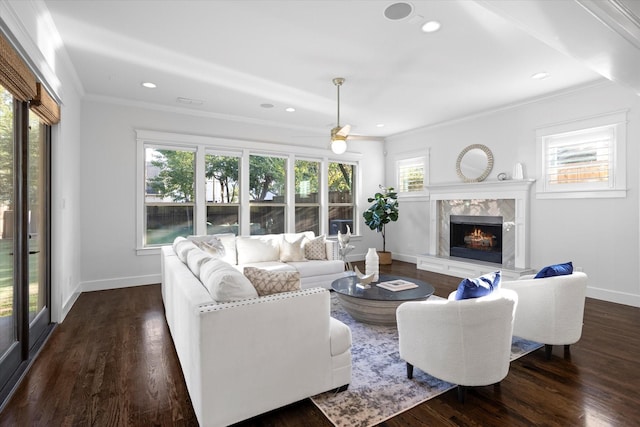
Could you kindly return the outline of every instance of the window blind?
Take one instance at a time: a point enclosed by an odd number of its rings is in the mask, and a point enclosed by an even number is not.
[[[416,162],[399,162],[398,167],[398,192],[414,192],[423,190],[424,180],[424,161]]]
[[[21,101],[31,101],[37,94],[36,80],[35,76],[27,65],[6,38],[0,33],[0,84],[11,93],[13,97]]]
[[[547,155],[546,174],[548,183],[552,185],[609,182],[611,163],[613,156],[612,149],[615,139],[615,130],[613,126],[606,126],[573,133],[555,135],[547,137]]]
[[[29,102],[29,107],[45,124],[50,125],[57,124],[60,120],[60,109],[58,104],[37,80],[35,75],[4,35],[0,34],[0,85],[10,92],[15,99],[24,102]]]
[[[39,81],[36,85],[37,91],[35,98],[30,103],[30,109],[45,123],[49,125],[57,124],[60,120],[60,108],[56,101],[51,97]]]

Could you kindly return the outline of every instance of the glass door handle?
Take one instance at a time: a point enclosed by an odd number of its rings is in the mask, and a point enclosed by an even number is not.
[[[40,253],[40,251],[29,251],[29,255],[36,254]]]

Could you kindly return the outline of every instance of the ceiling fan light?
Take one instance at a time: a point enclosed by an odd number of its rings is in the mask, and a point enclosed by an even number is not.
[[[331,143],[331,150],[336,154],[342,154],[346,151],[347,147],[347,145],[346,140],[342,139],[333,139]]]

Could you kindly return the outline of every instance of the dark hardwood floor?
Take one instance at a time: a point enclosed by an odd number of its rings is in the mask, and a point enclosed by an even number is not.
[[[188,426],[197,425],[165,320],[159,284],[132,288],[86,293],[81,295],[64,322],[55,329],[49,340],[0,416],[0,426]],[[547,362],[541,349],[513,362],[507,377],[498,390],[491,386],[470,389],[465,404],[458,403],[455,389],[382,423],[386,426],[522,426],[535,425],[558,426],[637,426],[640,422],[640,308],[587,299],[582,340],[571,347],[570,358],[565,359],[561,347],[554,348],[553,359]],[[240,426],[332,426],[308,399],[237,424]],[[416,265],[395,261],[392,266],[382,266],[380,271],[422,279],[435,285],[437,295],[446,296],[457,287],[459,279],[416,270]]]

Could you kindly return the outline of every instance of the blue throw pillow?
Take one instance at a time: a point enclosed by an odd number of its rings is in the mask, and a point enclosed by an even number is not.
[[[461,281],[457,289],[455,300],[460,300],[480,297],[483,296],[488,295],[494,290],[499,288],[501,279],[501,271],[497,271],[473,279],[467,278]]]
[[[551,265],[545,267],[538,272],[534,278],[543,278],[557,276],[568,275],[572,274],[573,270],[572,262],[567,262],[567,263]]]

